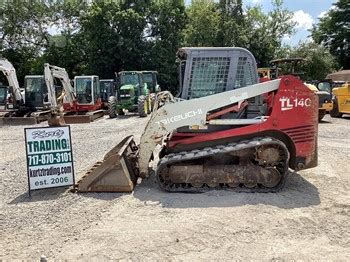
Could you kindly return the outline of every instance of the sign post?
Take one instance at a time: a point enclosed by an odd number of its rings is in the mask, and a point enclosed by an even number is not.
[[[60,127],[25,128],[26,157],[27,165],[27,171],[29,191],[29,197],[32,190],[47,188],[60,187],[73,185],[75,184],[73,160],[71,141],[70,126],[63,126]]]

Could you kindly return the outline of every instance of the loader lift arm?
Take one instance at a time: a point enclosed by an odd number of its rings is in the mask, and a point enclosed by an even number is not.
[[[208,124],[206,119],[207,113],[213,110],[217,109],[246,100],[278,89],[281,80],[279,79],[268,82],[249,86],[225,92],[190,100],[188,100],[172,103],[173,102],[167,103],[152,114],[151,118],[147,124],[141,138],[138,164],[139,164],[140,177],[148,177],[148,165],[153,151],[158,143],[159,145],[167,135],[178,128],[185,126],[204,126],[211,123],[211,119]],[[228,119],[231,124],[246,124],[249,122],[250,124],[257,123],[264,121],[263,119],[235,119],[233,121]],[[164,95],[172,97],[170,93],[168,92],[162,92],[158,94],[157,99],[161,99]],[[170,101],[175,100],[171,97]]]
[[[15,105],[18,107],[24,104],[23,98],[21,94],[19,85],[18,80],[16,75],[16,71],[12,64],[8,60],[4,58],[0,58],[0,69],[6,77],[8,81],[10,89],[10,91],[15,101]]]

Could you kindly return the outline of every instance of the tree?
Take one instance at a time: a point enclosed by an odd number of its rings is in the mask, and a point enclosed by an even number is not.
[[[321,18],[319,24],[314,26],[312,30],[312,36],[315,42],[329,48],[331,53],[336,56],[339,63],[344,69],[350,69],[350,7],[349,0],[338,0],[328,12],[325,17]]]
[[[149,61],[146,65],[151,69],[152,68],[159,71],[159,79],[161,88],[171,90],[175,95],[178,85],[177,77],[178,75],[178,71],[176,63],[176,53],[178,49],[183,41],[183,35],[182,33],[185,27],[186,23],[185,5],[183,0],[177,0],[171,1],[163,0],[161,1],[154,1],[150,13],[148,24],[148,29],[149,33],[147,39],[148,49],[143,51],[149,54]]]
[[[217,36],[216,45],[219,46],[242,46],[244,43],[242,37],[243,37],[242,33],[245,22],[244,20],[243,7],[242,0],[220,0],[217,6],[220,16]]]
[[[144,38],[144,30],[146,26],[146,22],[144,10],[139,8],[143,1],[138,1],[134,3],[129,2],[122,4],[113,1],[107,2],[102,1],[100,2],[93,2],[86,13],[81,19],[81,34],[84,39],[84,48],[86,52],[87,72],[97,74],[101,77],[113,77],[115,72],[122,70],[140,70],[144,64],[144,58],[143,53],[146,48]]]
[[[216,4],[211,0],[193,0],[191,4],[186,11],[188,18],[186,26],[183,33],[184,35],[184,46],[216,46],[218,42],[217,38],[218,34],[220,19],[220,14]]]
[[[250,50],[254,55],[260,67],[269,66],[269,61],[274,58],[281,48],[283,48],[282,43],[283,37],[293,35],[295,23],[291,20],[293,13],[282,7],[284,1],[280,0],[274,0],[273,3],[274,9],[266,14],[262,12],[261,7],[257,6],[248,8],[245,20],[245,24],[244,31],[241,32],[244,37],[243,42],[243,46]]]
[[[25,75],[29,72],[35,59],[48,43],[49,33],[48,34],[49,19],[52,15],[52,11],[49,4],[45,5],[37,1],[8,1],[0,5],[0,46],[1,56],[6,57],[13,64],[16,69],[19,82],[22,83]]]
[[[0,46],[2,55],[11,61],[17,70],[18,79],[22,83],[26,74],[43,74],[43,64],[47,62],[66,68],[70,75],[72,75],[80,71],[79,67],[82,60],[82,46],[79,41],[79,21],[81,14],[87,9],[87,4],[83,1],[80,2],[68,0],[66,1],[9,1],[1,6],[0,11],[2,15],[0,21],[0,35],[1,39]],[[55,27],[57,32],[49,32]]]
[[[294,31],[295,24],[292,20],[293,13],[283,7],[283,0],[273,0],[273,10],[267,13],[263,12],[260,6],[248,7],[244,12],[241,0],[221,0],[217,3],[212,0],[194,0],[187,10],[188,18],[188,22],[184,31],[185,45],[192,46],[222,46],[226,47],[235,46],[246,48],[252,52],[260,66],[268,66],[271,59],[273,59],[282,47],[282,41],[283,37],[291,35]]]
[[[290,53],[290,57],[300,57],[306,59],[306,61],[300,65],[299,70],[305,73],[303,77],[304,80],[323,80],[327,75],[336,69],[337,65],[334,57],[330,53],[328,49],[313,42],[304,42],[306,43],[301,43],[294,49]]]

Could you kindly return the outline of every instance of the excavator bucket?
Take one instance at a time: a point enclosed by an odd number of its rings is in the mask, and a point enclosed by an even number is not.
[[[96,163],[82,178],[76,185],[76,190],[79,192],[132,192],[137,181],[138,175],[137,161],[138,153],[138,148],[135,143],[132,135],[125,138],[116,146],[107,153],[102,161]]]

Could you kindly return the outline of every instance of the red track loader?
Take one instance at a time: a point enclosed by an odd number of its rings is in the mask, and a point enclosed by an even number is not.
[[[81,192],[106,192],[111,191],[128,192],[132,191],[138,177],[145,178],[151,174],[156,176],[159,186],[164,190],[171,192],[203,192],[214,189],[224,189],[242,192],[276,192],[283,187],[289,169],[300,170],[315,167],[317,163],[318,100],[316,95],[306,87],[303,83],[293,76],[284,76],[278,79],[258,84],[258,76],[255,59],[248,50],[240,48],[181,48],[178,53],[181,85],[179,98],[174,97],[168,92],[157,93],[157,103],[141,137],[140,143],[137,147],[131,136],[126,138],[106,155],[103,161],[96,163],[77,184],[77,190]]]

